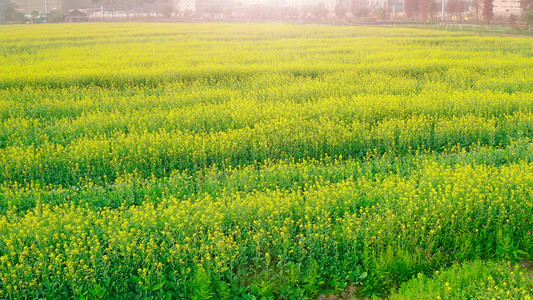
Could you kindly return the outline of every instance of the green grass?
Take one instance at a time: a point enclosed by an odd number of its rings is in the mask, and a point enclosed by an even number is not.
[[[506,263],[489,261],[485,262],[476,261],[474,262],[466,262],[462,265],[456,264],[449,268],[441,272],[437,271],[429,277],[422,274],[418,274],[417,278],[402,284],[397,294],[393,294],[391,299],[508,299],[531,299],[533,296],[533,277],[531,271],[522,268],[518,265],[513,266]]]
[[[469,23],[463,23],[437,24],[429,23],[425,24],[421,23],[417,24],[410,24],[408,23],[404,25],[400,24],[390,24],[390,26],[395,27],[406,27],[423,29],[438,30],[454,31],[474,33],[482,34],[507,35],[518,35],[529,36],[533,35],[532,31],[528,29],[526,25],[521,25],[526,27],[524,28],[511,28],[509,23],[504,25],[505,26],[500,26],[491,24],[487,25],[485,22],[480,20],[479,24]]]

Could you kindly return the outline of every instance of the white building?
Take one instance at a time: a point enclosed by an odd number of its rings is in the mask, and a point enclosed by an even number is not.
[[[249,6],[261,4],[262,5],[269,4],[269,1],[257,0],[239,0],[235,1],[238,2],[242,3],[243,6]]]
[[[493,12],[495,17],[500,17],[507,18],[512,14],[517,16],[521,15],[520,0],[494,0],[493,3]]]
[[[366,7],[373,9],[381,8],[385,8],[387,5],[387,0],[369,0],[365,2],[367,3],[367,5]]]
[[[196,0],[176,0],[176,7],[179,12],[183,12],[187,11],[196,12]]]
[[[327,9],[331,12],[334,12],[335,8],[337,4],[337,0],[324,0],[321,2],[323,2],[326,8]]]
[[[333,12],[337,3],[337,0],[287,0],[287,6],[295,7],[299,9],[301,9],[304,7],[310,7],[315,6],[321,3],[324,4],[325,8],[332,12]]]

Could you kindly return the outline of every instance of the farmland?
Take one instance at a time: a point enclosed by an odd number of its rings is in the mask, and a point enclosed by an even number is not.
[[[328,292],[337,295],[354,286],[359,296],[392,294],[404,300],[426,290],[428,299],[461,295],[529,299],[533,282],[519,263],[533,258],[533,39],[425,30],[265,24],[116,24],[0,26],[0,298],[103,298],[252,299],[256,298],[311,299]],[[465,282],[482,281],[486,286],[465,288]],[[453,281],[453,273],[467,278]]]

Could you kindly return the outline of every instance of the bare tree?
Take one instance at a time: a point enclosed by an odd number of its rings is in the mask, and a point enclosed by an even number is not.
[[[533,0],[521,0],[520,2],[520,6],[522,10],[522,16],[525,22],[530,26],[533,24]]]
[[[312,13],[317,19],[321,19],[326,17],[327,16],[329,12],[326,8],[324,4],[325,3],[319,3],[313,8]]]
[[[446,3],[446,11],[452,18],[452,20],[456,18],[455,17],[457,13],[458,1],[456,0],[448,0]]]
[[[346,8],[339,4],[338,3],[335,7],[335,13],[338,18],[344,20],[345,17],[347,12]]]
[[[435,14],[437,11],[437,5],[435,0],[428,0],[428,13],[430,18],[433,19],[435,18]]]
[[[487,24],[490,24],[490,21],[493,17],[494,16],[493,11],[493,0],[483,0],[483,11],[482,9],[483,16],[487,22]]]
[[[479,21],[479,12],[481,8],[481,0],[473,0],[471,4],[471,8],[474,10],[475,14],[476,23],[480,22]]]
[[[520,7],[522,8],[522,12],[525,13],[527,11],[531,10],[533,7],[533,0],[521,0],[520,3]]]
[[[35,10],[34,9],[31,13],[31,18],[33,22],[36,22],[38,17],[39,17],[39,12]]]
[[[417,12],[418,12],[418,1],[416,0],[405,0],[404,5],[404,7],[405,13],[408,18],[413,18],[415,17]]]
[[[418,5],[420,17],[422,20],[426,20],[428,17],[429,4],[429,0],[418,0]]]

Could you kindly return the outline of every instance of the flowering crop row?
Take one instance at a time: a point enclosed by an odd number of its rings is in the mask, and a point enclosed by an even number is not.
[[[227,283],[232,295],[254,291],[254,280],[270,280],[287,290],[270,289],[271,293],[284,293],[308,283],[310,273],[316,272],[315,288],[334,283],[334,288],[342,288],[348,277],[357,283],[364,269],[371,274],[365,281],[370,288],[383,288],[408,279],[414,274],[430,271],[450,262],[484,258],[512,259],[520,251],[533,252],[531,215],[533,208],[530,198],[533,192],[533,165],[529,163],[512,164],[500,167],[462,165],[451,168],[438,163],[429,163],[405,179],[395,174],[374,180],[362,178],[334,183],[318,183],[300,191],[270,191],[231,194],[214,198],[208,195],[192,200],[186,200],[170,197],[157,203],[146,202],[138,206],[95,209],[81,205],[62,204],[55,206],[40,203],[22,217],[4,216],[0,223],[3,244],[2,267],[2,283],[9,295],[15,297],[19,292],[31,297],[39,297],[63,290],[72,293],[83,291],[98,283],[113,295],[141,292],[148,282],[166,282],[168,288],[181,297],[194,294],[195,272],[204,272],[207,293],[216,293],[222,284]],[[102,278],[109,278],[110,282],[102,282]],[[131,281],[135,276],[143,280]],[[308,296],[311,291],[301,290]],[[245,282],[249,287],[241,290]]]

